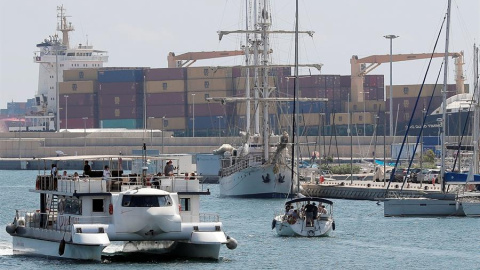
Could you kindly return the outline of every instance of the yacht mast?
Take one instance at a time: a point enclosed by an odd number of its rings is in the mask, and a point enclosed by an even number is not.
[[[474,97],[474,103],[475,107],[474,112],[474,126],[473,133],[474,131],[473,138],[474,138],[473,143],[474,147],[473,156],[473,174],[479,174],[479,155],[478,150],[479,152],[480,124],[480,105],[479,72],[478,68],[479,58],[478,59],[479,48],[474,43],[474,75],[473,79],[474,89],[473,93]]]
[[[250,49],[249,42],[249,23],[248,25],[249,17],[249,9],[248,0],[245,1],[246,15],[246,33],[245,54],[245,66],[247,66],[246,73],[246,98],[250,100],[250,82],[249,53]],[[251,132],[250,133],[251,127],[251,121],[250,117],[251,104],[249,100],[246,103],[246,136],[247,140],[249,140]]]
[[[448,68],[448,63],[449,41],[450,26],[451,8],[451,0],[448,0],[447,18],[446,33],[445,55],[444,58],[444,79],[442,95],[443,108],[442,117],[442,125],[441,143],[442,147],[441,156],[441,171],[440,175],[441,183],[441,188],[442,192],[445,192],[445,187],[446,185],[444,177],[445,171],[445,157],[446,153],[445,144],[445,137],[446,126],[445,128],[446,120],[446,102],[447,90]]]
[[[299,19],[298,14],[298,0],[296,2],[295,28],[295,57],[294,55],[295,60],[294,75],[295,79],[294,84],[294,103],[293,116],[294,118],[292,122],[293,124],[292,131],[293,129],[293,134],[292,138],[293,148],[296,153],[294,156],[292,150],[292,163],[295,162],[296,166],[296,177],[294,176],[294,172],[292,172],[292,180],[296,180],[297,184],[297,192],[300,192],[299,181],[299,142],[295,143],[295,139],[298,138],[299,132],[299,126],[297,122],[298,118],[297,117],[297,111],[299,107],[298,99],[299,91],[298,65],[299,60],[298,57],[298,23]],[[292,171],[293,169],[293,163],[292,165]]]
[[[269,9],[267,5],[267,0],[264,0],[261,15],[261,21],[260,25],[262,32],[263,51],[262,54],[262,81],[261,90],[263,98],[270,98],[271,89],[268,82],[269,68],[268,66],[269,62],[268,58],[269,44],[269,36],[266,32],[270,29],[271,23],[269,12]],[[263,128],[262,126],[263,136],[262,134],[263,144],[264,157],[265,163],[269,158],[269,135],[270,137],[269,116],[268,114],[269,110],[269,104],[266,100],[263,104]]]

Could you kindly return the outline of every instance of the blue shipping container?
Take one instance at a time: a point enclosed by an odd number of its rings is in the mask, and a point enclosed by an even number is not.
[[[132,129],[136,129],[138,128],[137,124],[138,124],[136,119],[112,119],[110,120],[100,120],[102,129],[103,128],[121,128]]]
[[[98,81],[101,83],[125,82],[142,82],[144,78],[144,70],[142,69],[127,69],[125,70],[109,70],[99,71],[98,74]]]
[[[195,119],[195,129],[218,129],[220,125],[221,130],[226,128],[226,121],[225,117],[218,119],[217,116],[196,116]],[[191,117],[190,116],[188,123],[188,128],[191,129],[193,128],[193,121]],[[218,122],[220,119],[220,123]]]

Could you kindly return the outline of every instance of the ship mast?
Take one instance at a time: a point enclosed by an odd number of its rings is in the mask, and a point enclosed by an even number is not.
[[[67,17],[65,14],[66,10],[62,5],[57,7],[57,13],[58,11],[57,17],[59,21],[57,27],[57,31],[63,32],[62,33],[62,44],[67,50],[69,47],[69,33],[70,31],[74,31],[74,28],[70,22],[67,23],[66,17]]]

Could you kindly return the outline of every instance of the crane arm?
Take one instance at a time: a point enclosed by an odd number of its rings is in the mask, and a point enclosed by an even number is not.
[[[170,52],[167,58],[168,62],[168,66],[169,68],[189,66],[197,60],[225,57],[243,55],[245,54],[245,51],[212,51],[210,52],[190,52],[178,55],[176,56],[174,52]]]
[[[426,59],[431,57],[435,58],[439,57],[443,57],[446,55],[443,53],[433,53],[433,55],[430,53],[425,53],[421,54],[400,54],[392,55],[392,62],[406,61],[411,60]],[[371,56],[370,56],[358,59],[358,57],[354,55],[354,59],[355,57],[357,63],[385,63],[390,62],[390,55],[373,55]],[[460,56],[460,53],[449,53],[449,56],[456,57]]]

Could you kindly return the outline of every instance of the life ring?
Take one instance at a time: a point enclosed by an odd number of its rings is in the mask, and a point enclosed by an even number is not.
[[[109,205],[109,214],[112,215],[113,213],[113,205],[111,202]]]
[[[309,230],[307,233],[308,236],[311,237],[315,236],[315,232],[313,230]]]

